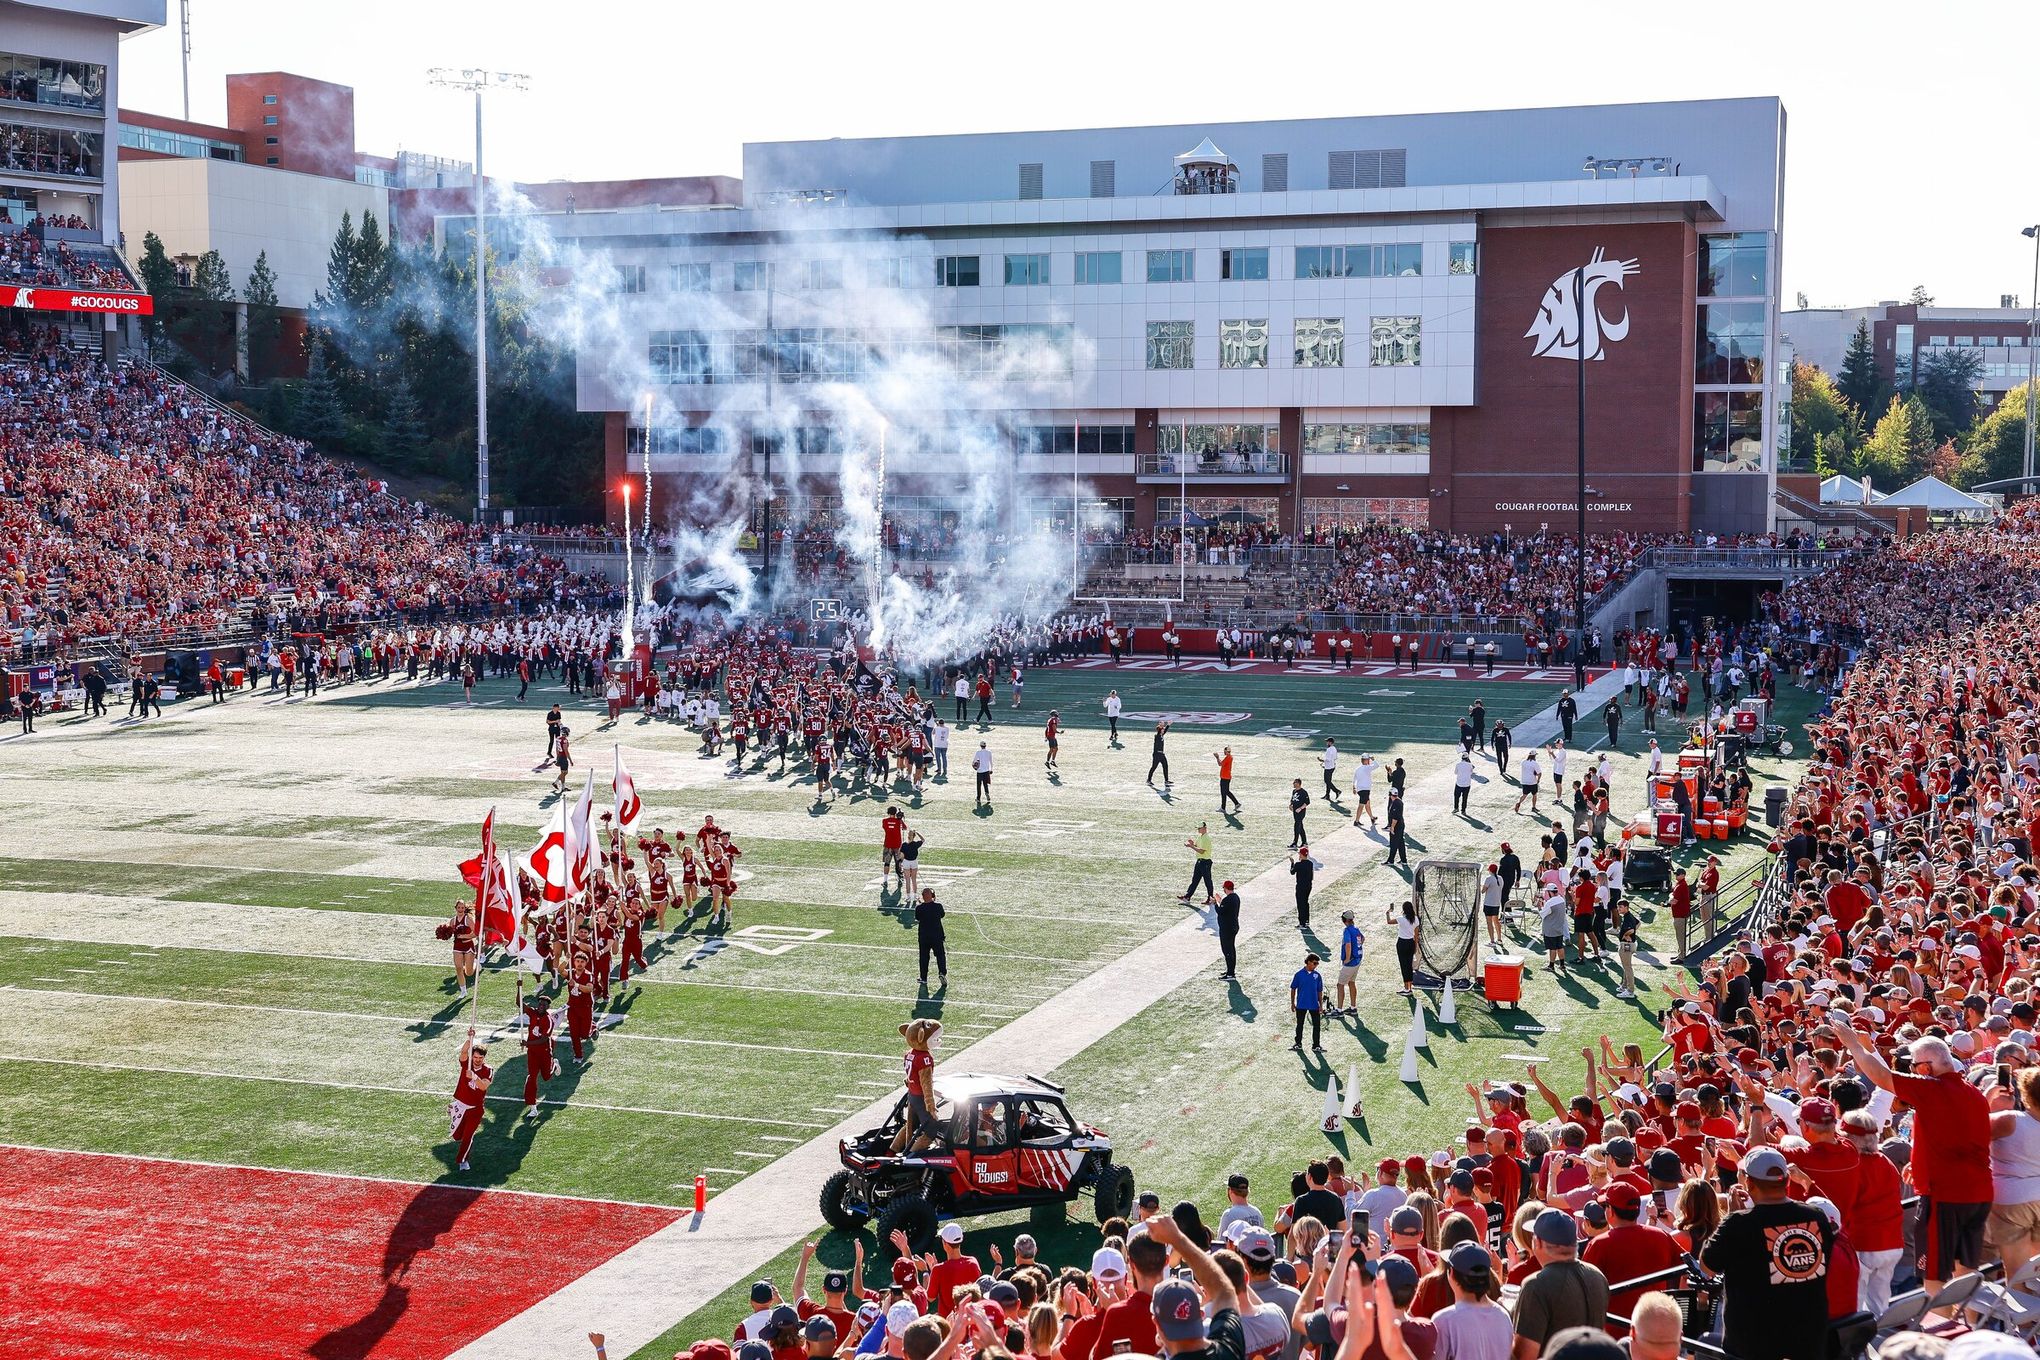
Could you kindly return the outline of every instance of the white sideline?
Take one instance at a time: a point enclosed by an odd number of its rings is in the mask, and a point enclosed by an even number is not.
[[[894,1090],[772,1162],[767,1175],[754,1175],[713,1199],[706,1214],[690,1215],[642,1240],[455,1352],[450,1360],[515,1360],[580,1353],[591,1330],[605,1331],[610,1354],[625,1358],[801,1240],[819,1220],[818,1191],[838,1165],[837,1143],[880,1122],[898,1099]],[[971,1045],[946,1064],[954,1070],[1051,1072],[1212,965],[1217,951],[1201,914],[1190,916]],[[1292,916],[1293,898],[1286,861],[1244,883],[1240,944]],[[1346,823],[1312,847],[1326,867],[1316,879],[1320,888],[1371,862],[1382,846]],[[1411,789],[1411,820],[1449,817],[1451,769],[1444,766]],[[1621,690],[1620,671],[1602,677],[1577,696],[1583,737],[1608,696]],[[1514,728],[1517,749],[1549,740],[1559,729],[1554,705]],[[1209,791],[1203,779],[1185,784]]]

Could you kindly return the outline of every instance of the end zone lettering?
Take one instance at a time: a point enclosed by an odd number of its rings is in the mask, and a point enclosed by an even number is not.
[[[0,294],[12,308],[27,310],[66,312],[105,312],[146,316],[154,314],[153,298],[144,293],[83,292],[59,289],[42,289],[16,286],[10,289],[0,289]]]

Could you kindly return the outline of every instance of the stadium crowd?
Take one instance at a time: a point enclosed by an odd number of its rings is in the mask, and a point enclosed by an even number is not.
[[[0,359],[0,649],[32,636],[63,649],[101,636],[133,641],[176,633],[221,634],[253,614],[294,625],[330,626],[397,617],[421,621],[617,603],[605,580],[569,574],[557,560],[404,501],[355,470],[207,404],[152,368],[108,365],[63,349],[48,331],[15,330]]]
[[[2040,1246],[2040,641],[2040,515],[2017,510],[1994,528],[1917,538],[1793,586],[1768,604],[1775,643],[1801,642],[1838,655],[1824,711],[1809,725],[1814,755],[1777,834],[1773,889],[1724,948],[1664,991],[1659,1053],[1633,1043],[1585,1048],[1582,1085],[1556,1090],[1533,1063],[1523,1079],[1470,1083],[1465,1141],[1443,1149],[1384,1144],[1361,1166],[1326,1154],[1270,1194],[1241,1174],[1171,1208],[1147,1194],[1128,1218],[1109,1220],[1089,1261],[1047,1262],[1026,1233],[985,1263],[964,1252],[961,1224],[945,1224],[932,1255],[893,1238],[886,1288],[868,1289],[863,1272],[830,1271],[816,1300],[804,1264],[787,1293],[761,1280],[732,1339],[697,1342],[689,1360],[870,1353],[916,1360],[1101,1360],[1114,1354],[1515,1360],[1724,1355],[1740,1360],[1813,1360],[1825,1356],[2027,1358],[2040,1300],[2030,1283]]]

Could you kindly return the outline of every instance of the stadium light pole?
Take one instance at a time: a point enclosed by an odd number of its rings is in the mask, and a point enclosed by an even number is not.
[[[476,310],[477,493],[475,518],[478,525],[486,518],[490,493],[487,418],[486,245],[485,226],[486,214],[483,154],[483,93],[488,90],[522,90],[528,87],[528,75],[472,68],[432,68],[427,75],[432,85],[471,91],[474,98],[475,144],[473,175],[475,298]]]
[[[2035,241],[2035,256],[2033,290],[2029,295],[2029,333],[2027,337],[2028,371],[2022,473],[2025,479],[2022,490],[2029,495],[2034,493],[2035,459],[2036,370],[2036,347],[2040,347],[2040,224],[2025,226],[2021,234]]]
[[[1574,644],[1575,692],[1583,692],[1587,685],[1586,663],[1584,657],[1587,633],[1585,556],[1587,545],[1586,509],[1586,366],[1584,265],[1575,269],[1576,333],[1578,347],[1576,385],[1577,415],[1576,469],[1577,473],[1576,501],[1577,521],[1575,588],[1576,634]]]

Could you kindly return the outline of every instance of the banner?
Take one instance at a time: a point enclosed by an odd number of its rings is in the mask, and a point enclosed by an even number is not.
[[[9,306],[19,309],[55,312],[106,312],[146,316],[154,314],[153,298],[145,293],[98,292],[13,286],[0,289],[0,296],[5,296]]]

